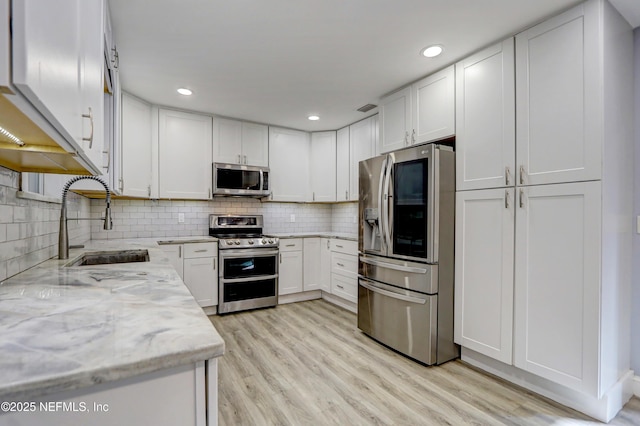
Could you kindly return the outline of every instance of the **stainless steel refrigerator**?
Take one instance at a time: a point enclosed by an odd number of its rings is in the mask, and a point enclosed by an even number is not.
[[[358,290],[358,326],[363,332],[389,347],[425,364],[439,364],[458,357],[460,348],[453,342],[455,168],[454,152],[451,147],[435,144],[427,144],[397,151],[359,162],[359,267]]]

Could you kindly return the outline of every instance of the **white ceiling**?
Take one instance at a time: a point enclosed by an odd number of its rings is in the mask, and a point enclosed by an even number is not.
[[[355,110],[366,103],[377,104],[381,96],[458,60],[480,48],[504,38],[580,2],[576,0],[229,0],[109,0],[113,27],[119,49],[123,89],[152,103],[310,131],[337,129],[367,116]],[[434,60],[418,56],[421,48],[431,44],[445,45],[445,53]],[[175,92],[180,86],[193,89],[194,96],[184,97]],[[636,10],[639,0],[616,0]],[[305,118],[310,114],[319,114],[322,120],[313,123]]]

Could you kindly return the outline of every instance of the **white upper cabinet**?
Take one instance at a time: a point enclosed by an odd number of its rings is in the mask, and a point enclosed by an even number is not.
[[[423,143],[455,135],[455,70],[453,65],[385,97],[381,100],[379,108],[380,114],[379,121],[380,130],[377,153],[384,153],[403,148],[415,144]]]
[[[336,131],[328,131],[326,132],[315,132],[311,134],[311,141],[309,161],[311,192],[311,201],[320,202],[332,202],[336,201]]]
[[[410,140],[412,144],[423,143],[455,135],[455,67],[450,66],[413,84],[412,89],[412,119],[413,127]]]
[[[588,7],[582,6],[570,10],[530,29],[516,36],[517,163],[518,171],[518,184],[528,185],[601,179],[602,102],[599,59],[598,18],[597,11],[587,12],[594,8],[592,2]]]
[[[456,192],[455,291],[455,309],[454,334],[456,343],[508,364],[512,364],[513,330],[514,253],[514,225],[515,215],[514,188]]]
[[[102,173],[106,172],[104,167],[108,160],[103,156],[105,150],[104,141],[104,15],[104,5],[102,0],[83,0],[78,2],[80,9],[81,51],[80,62],[82,99],[81,103],[82,113],[82,134],[83,149],[92,163],[99,167]]]
[[[348,126],[337,131],[336,152],[336,201],[349,201],[350,181],[350,132]]]
[[[357,201],[359,196],[358,182],[359,178],[359,162],[375,156],[375,139],[376,131],[375,127],[377,119],[373,116],[353,124],[349,127],[350,133],[349,137],[350,141],[350,182],[349,199],[353,201]]]
[[[122,126],[120,172],[118,182],[120,193],[125,196],[147,198],[151,197],[152,173],[152,106],[130,95],[122,93]]]
[[[159,160],[159,192],[160,198],[171,199],[211,199],[212,171],[212,118],[208,116],[162,109],[159,112],[159,132],[158,136],[159,146],[158,150]]]
[[[515,87],[514,42],[511,38],[472,55],[456,64],[456,190],[462,190],[503,187],[515,185],[516,174],[515,165]]]
[[[520,368],[568,387],[593,395],[598,393],[600,320],[601,206],[601,183],[596,181],[553,185],[542,185],[519,189],[516,217],[514,364]]]
[[[258,166],[268,166],[268,126],[264,125],[220,118],[213,118],[213,161],[216,162]]]
[[[389,95],[382,99],[379,106],[380,124],[380,143],[378,151],[380,153],[388,152],[403,148],[409,145],[410,137],[410,133],[412,129],[411,102],[412,87],[408,86]]]
[[[288,129],[273,127],[269,127],[269,158],[271,194],[270,200],[277,201],[302,202],[309,200],[310,176],[309,169],[310,147],[310,133]]]
[[[268,136],[269,135],[268,126],[260,124],[246,122],[242,122],[242,152],[244,164],[249,165],[266,167],[269,165]]]

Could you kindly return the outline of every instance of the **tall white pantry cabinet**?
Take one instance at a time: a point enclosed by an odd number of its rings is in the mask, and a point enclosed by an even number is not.
[[[633,39],[631,27],[606,0],[591,0],[529,29],[508,40],[477,53],[456,65],[457,190],[456,201],[456,305],[455,340],[463,347],[461,359],[606,422],[612,418],[631,396],[629,305],[630,291],[633,183],[632,132]]]

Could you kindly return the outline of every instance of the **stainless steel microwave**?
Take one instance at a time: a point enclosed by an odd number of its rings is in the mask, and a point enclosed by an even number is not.
[[[265,197],[270,194],[269,179],[269,167],[264,167],[222,163],[213,163],[213,195],[224,196],[240,196]]]

